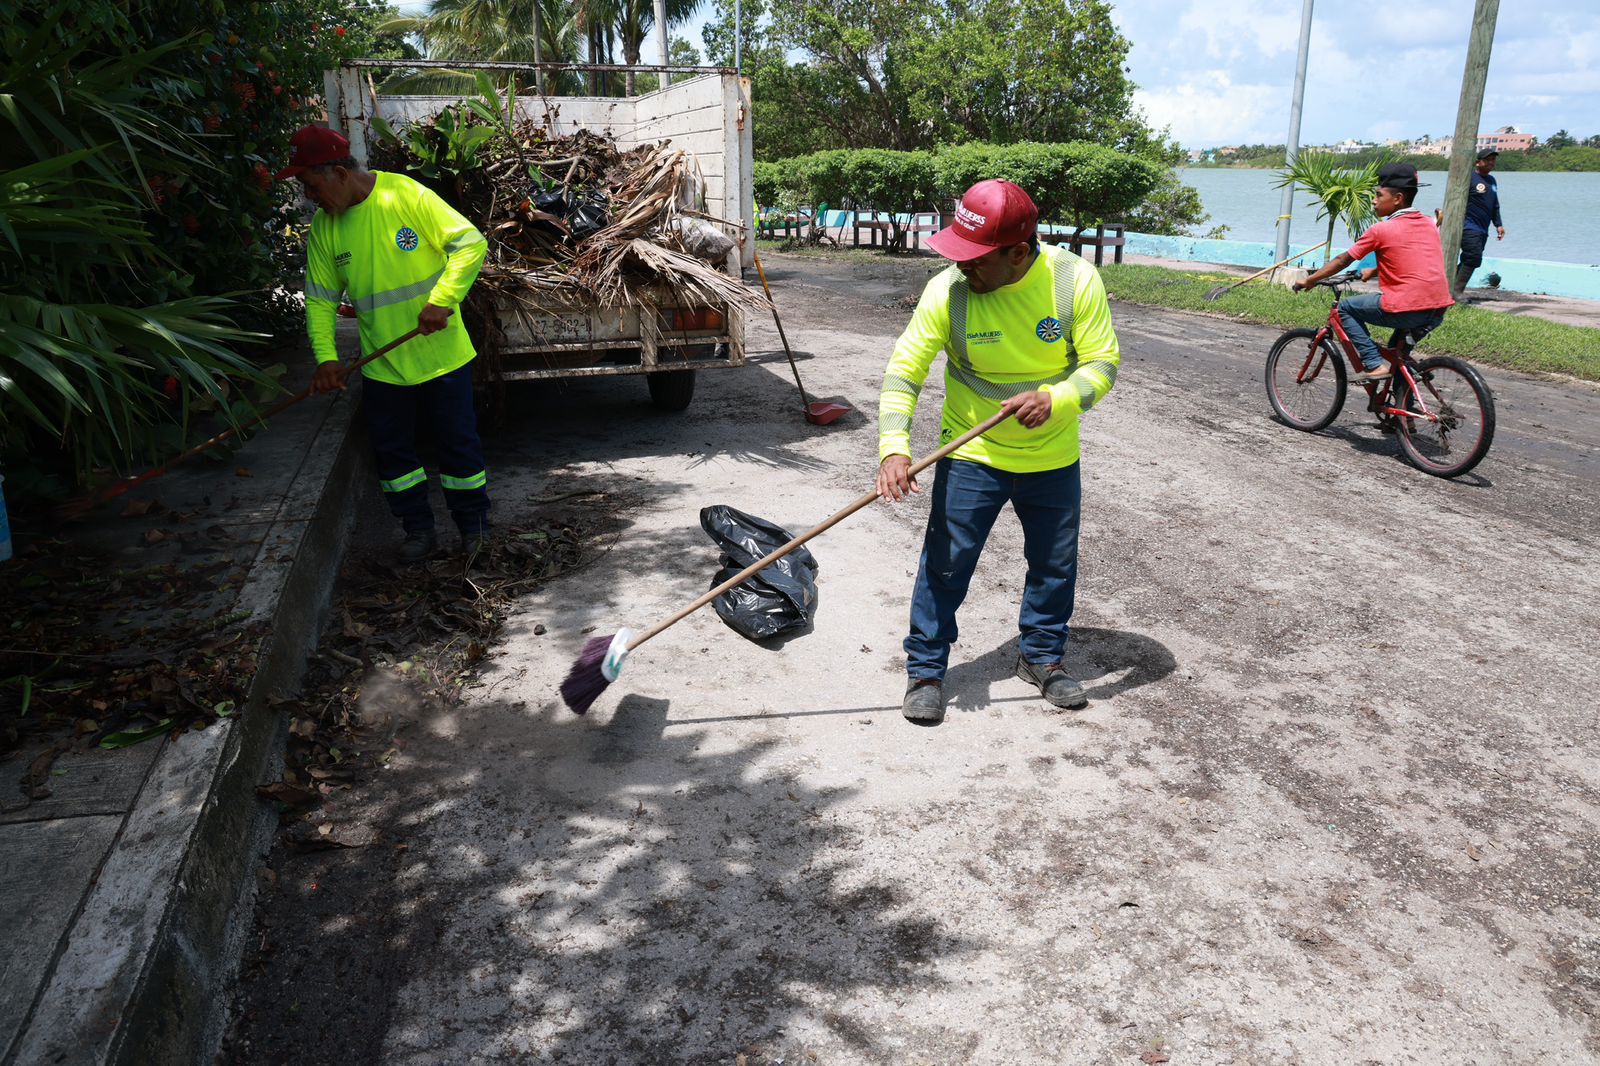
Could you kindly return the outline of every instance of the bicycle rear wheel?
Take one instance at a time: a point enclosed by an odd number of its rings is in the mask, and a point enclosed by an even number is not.
[[[1334,345],[1326,339],[1317,345],[1317,330],[1297,329],[1285,333],[1276,341],[1266,361],[1265,380],[1269,400],[1278,418],[1294,428],[1309,432],[1320,430],[1330,424],[1338,414],[1346,398],[1347,382],[1343,361]]]
[[[1400,443],[1408,459],[1423,472],[1440,477],[1455,477],[1472,469],[1484,458],[1492,442],[1496,424],[1493,397],[1478,371],[1462,360],[1447,356],[1437,356],[1419,362],[1412,371],[1418,383],[1418,393],[1398,398],[1395,405],[1415,414],[1397,417]]]

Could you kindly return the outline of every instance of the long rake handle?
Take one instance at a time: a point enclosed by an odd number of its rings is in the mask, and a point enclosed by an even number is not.
[[[307,386],[304,390],[275,404],[261,412],[248,422],[228,429],[205,442],[190,448],[163,464],[134,477],[115,483],[97,491],[91,498],[88,505],[92,506],[121,495],[136,486],[166,473],[179,464],[229,439],[238,433],[262,423],[311,396],[313,387]],[[420,329],[414,329],[355,362],[345,372],[345,376],[392,351],[421,333]]]
[[[624,649],[631,652],[647,641],[688,616],[782,557],[878,499],[878,493],[874,491],[865,494],[818,525],[794,538],[707,592],[671,617],[634,637]],[[1004,413],[998,413],[927,456],[913,463],[908,474],[914,476],[1002,422],[1009,416]]]
[[[782,326],[780,317],[758,255],[754,255],[754,260],[762,285],[773,311],[775,323],[798,388],[801,394],[803,406],[809,407],[809,399],[802,385],[796,364]]]
[[[1288,257],[1261,270],[1220,291],[1225,292],[1238,287],[1250,281],[1260,277],[1292,261],[1327,246],[1330,242],[1326,240],[1320,243]]]

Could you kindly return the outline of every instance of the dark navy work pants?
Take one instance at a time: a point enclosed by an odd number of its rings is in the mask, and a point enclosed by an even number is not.
[[[446,503],[461,533],[469,535],[487,530],[490,500],[487,494],[485,460],[477,431],[472,388],[472,363],[420,385],[396,385],[367,378],[363,385],[363,410],[375,453],[378,478],[391,511],[409,533],[434,528],[435,520],[428,496],[427,478],[417,446],[419,428],[429,432],[436,446],[440,479]]]

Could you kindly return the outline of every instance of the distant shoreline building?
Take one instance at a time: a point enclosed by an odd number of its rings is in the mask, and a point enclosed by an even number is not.
[[[1522,133],[1513,126],[1500,127],[1491,134],[1478,133],[1476,145],[1477,150],[1490,149],[1503,152],[1516,151],[1526,151],[1534,145],[1536,138],[1529,134]]]
[[[1478,133],[1474,150],[1490,148],[1500,152],[1527,151],[1535,146],[1537,138],[1512,126],[1505,126],[1488,133]],[[1417,140],[1406,142],[1391,139],[1383,141],[1383,147],[1405,154],[1425,156],[1449,157],[1453,150],[1453,136],[1447,136],[1436,139],[1425,136]],[[1188,151],[1188,160],[1192,163],[1216,163],[1229,161],[1240,153],[1241,146],[1230,145]],[[1355,155],[1373,150],[1377,145],[1358,141],[1352,138],[1335,144],[1325,145],[1315,150],[1337,155]]]

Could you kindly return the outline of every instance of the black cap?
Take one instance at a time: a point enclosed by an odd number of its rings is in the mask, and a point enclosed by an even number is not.
[[[1383,166],[1378,172],[1378,186],[1400,191],[1415,191],[1429,183],[1419,183],[1417,170],[1414,165],[1407,163],[1393,163]]]
[[[1491,148],[1486,148],[1477,153],[1476,159],[1481,160],[1492,157],[1496,157],[1499,153],[1498,150]]]

